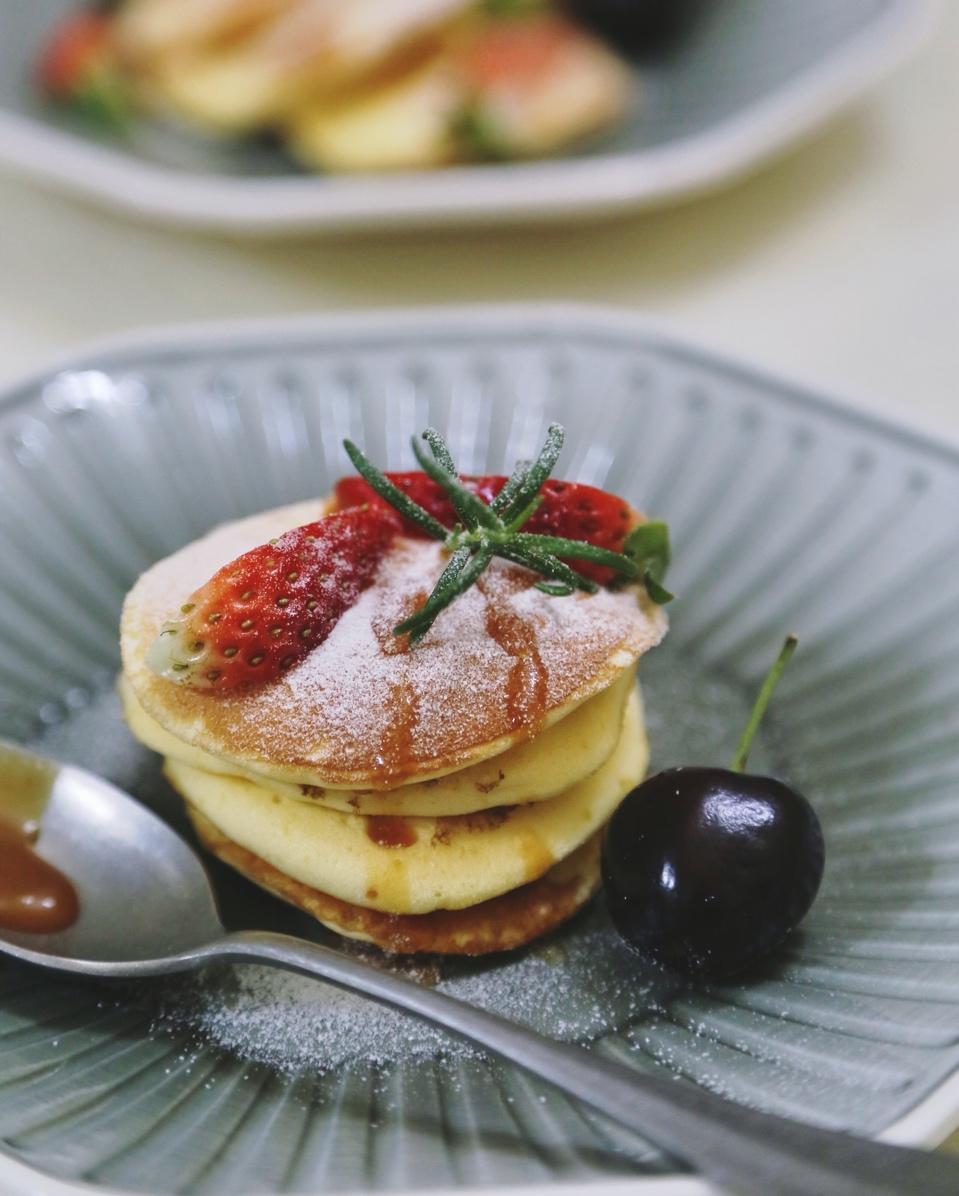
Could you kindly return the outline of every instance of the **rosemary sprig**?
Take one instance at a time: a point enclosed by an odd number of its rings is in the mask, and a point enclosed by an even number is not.
[[[422,434],[422,438],[427,442],[438,464],[448,473],[455,476],[457,472],[456,467],[448,446],[440,433],[432,427],[428,427]]]
[[[462,593],[473,585],[489,565],[494,554],[490,547],[482,547],[472,557],[465,546],[457,552],[465,554],[465,567],[458,565],[455,575],[442,590],[438,583],[424,605],[409,618],[394,627],[394,634],[401,635],[408,632],[414,642],[426,634],[440,612],[448,606]]]
[[[562,582],[541,581],[535,584],[534,588],[550,596],[559,597],[563,597],[568,596],[575,592],[572,587]]]
[[[498,514],[502,514],[511,503],[520,485],[531,467],[532,462],[526,461],[519,461],[515,467],[512,474],[499,492],[493,499],[490,505],[493,511]]]
[[[457,475],[456,467],[446,442],[438,431],[429,426],[422,434],[423,438],[428,444],[439,467],[455,479]],[[465,503],[458,493],[450,492],[450,496],[456,511],[461,521],[468,524],[468,514],[469,504]],[[414,445],[414,451],[422,464],[418,447]]]
[[[474,532],[484,527],[492,531],[503,530],[502,522],[486,503],[461,483],[455,472],[449,472],[436,460],[431,459],[425,452],[417,439],[413,437],[412,444],[413,452],[422,469],[430,478],[440,484],[450,497],[459,516],[470,532]],[[449,458],[448,449],[442,456]]]
[[[620,554],[582,540],[526,533],[520,530],[543,500],[540,491],[557,461],[565,439],[561,425],[550,425],[544,446],[535,461],[519,463],[510,478],[489,505],[459,480],[451,453],[441,434],[431,427],[422,434],[430,454],[416,436],[412,441],[413,453],[424,472],[448,494],[460,522],[450,531],[393,483],[350,441],[343,441],[346,452],[362,477],[385,501],[433,538],[442,541],[452,555],[423,606],[394,628],[395,635],[409,634],[412,644],[424,636],[440,613],[477,581],[496,555],[542,575],[536,587],[552,596],[567,596],[578,590],[595,593],[600,586],[559,558],[587,561],[613,569],[625,579],[642,579],[653,602],[668,602],[672,596],[661,584],[670,556],[668,532],[664,523],[645,523],[631,531]]]
[[[637,577],[639,570],[634,560],[629,556],[596,546],[588,545],[591,550],[588,557],[583,552],[584,542],[560,537],[548,536],[517,532],[513,541],[516,546],[523,550],[543,552],[581,559],[588,559],[598,564],[604,565],[631,578]]]
[[[505,508],[500,513],[507,523],[532,502],[552,471],[559,457],[564,441],[565,434],[561,425],[553,424],[548,427],[546,442],[538,457],[524,474]]]
[[[501,546],[498,554],[509,560],[533,569],[548,578],[552,578],[570,592],[578,589],[590,593],[598,592],[599,587],[596,582],[584,576],[550,553],[535,549],[520,549],[507,544]]]
[[[416,524],[432,538],[445,541],[450,533],[447,529],[397,487],[349,440],[343,440],[344,448],[356,469],[374,490],[401,514]]]

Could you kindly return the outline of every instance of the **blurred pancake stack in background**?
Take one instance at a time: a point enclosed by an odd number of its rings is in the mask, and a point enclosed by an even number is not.
[[[239,0],[128,0],[109,11],[80,10],[56,31],[40,70],[49,91],[64,98],[93,80],[112,105],[149,113],[217,135],[274,134],[305,167],[327,172],[427,168],[468,160],[521,158],[553,153],[616,125],[634,105],[635,75],[609,46],[566,9],[540,0]]]

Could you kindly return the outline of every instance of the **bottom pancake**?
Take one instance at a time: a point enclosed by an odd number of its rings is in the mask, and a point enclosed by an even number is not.
[[[186,807],[200,840],[208,850],[254,883],[305,911],[337,933],[371,943],[390,953],[403,954],[433,953],[473,956],[518,948],[560,926],[589,900],[599,886],[601,831],[535,881],[484,902],[458,910],[437,910],[426,914],[394,915],[354,905],[297,881],[225,836],[214,824],[187,802]]]

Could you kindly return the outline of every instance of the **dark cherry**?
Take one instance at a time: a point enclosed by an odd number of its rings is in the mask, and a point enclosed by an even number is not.
[[[739,972],[776,947],[806,914],[818,890],[824,867],[824,841],[818,817],[806,798],[778,779],[743,773],[751,742],[775,685],[796,645],[791,636],[764,684],[731,769],[694,767],[669,769],[651,777],[628,794],[610,822],[603,853],[603,875],[608,906],[616,928],[631,946],[661,965],[688,975],[719,977]]]
[[[776,947],[806,914],[818,890],[824,866],[824,843],[818,818],[806,798],[775,778],[742,774],[725,769],[696,767],[668,769],[648,779],[629,794],[611,820],[604,857],[604,879],[610,912],[617,928],[627,941],[660,964],[685,974],[722,976],[739,971]]]
[[[565,0],[567,7],[575,17],[593,28],[622,50],[631,53],[658,49],[676,39],[698,14],[705,0]]]

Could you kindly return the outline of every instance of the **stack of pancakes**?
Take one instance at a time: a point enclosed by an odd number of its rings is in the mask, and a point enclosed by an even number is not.
[[[433,542],[398,539],[382,563],[374,583],[342,617],[327,640],[289,672],[270,684],[228,694],[197,691],[156,676],[146,664],[149,646],[171,611],[221,566],[248,549],[323,514],[324,503],[312,501],[228,524],[156,565],[140,578],[125,602],[121,631],[124,711],[135,736],[165,757],[166,776],[183,797],[200,838],[211,851],[252,880],[341,933],[395,952],[485,953],[519,946],[560,924],[586,901],[598,886],[600,833],[621,799],[645,774],[647,750],[635,673],[637,658],[665,634],[665,616],[637,587],[557,598],[537,591],[527,570],[499,562],[442,614],[426,637],[412,649],[391,630],[423,601],[445,563],[442,548]]]

